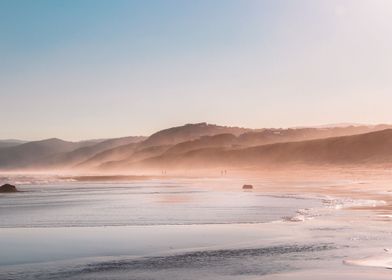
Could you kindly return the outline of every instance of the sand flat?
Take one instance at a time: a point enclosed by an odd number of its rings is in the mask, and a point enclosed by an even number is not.
[[[0,278],[27,279],[32,275],[37,279],[129,279],[130,274],[136,279],[211,279],[311,279],[316,274],[326,279],[385,279],[390,260],[389,253],[384,251],[392,242],[390,219],[386,216],[390,205],[389,180],[388,175],[371,177],[363,173],[357,174],[342,172],[316,172],[304,177],[294,172],[286,177],[273,174],[261,176],[213,178],[170,178],[138,181],[90,182],[65,182],[30,184],[22,186],[27,191],[18,196],[0,197],[2,212],[0,235],[1,255]],[[254,185],[254,190],[247,192],[242,191],[241,186],[250,182]],[[29,216],[30,225],[25,221]]]

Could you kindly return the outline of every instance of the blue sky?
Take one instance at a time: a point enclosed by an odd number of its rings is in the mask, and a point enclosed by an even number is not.
[[[392,2],[387,0],[350,1],[318,0],[272,0],[268,1],[228,0],[131,1],[107,0],[25,0],[0,0],[0,116],[2,123],[0,138],[38,139],[56,137],[73,140],[131,135],[147,135],[159,129],[186,123],[206,121],[212,123],[253,127],[283,127],[345,122],[392,123],[391,105],[392,41]]]

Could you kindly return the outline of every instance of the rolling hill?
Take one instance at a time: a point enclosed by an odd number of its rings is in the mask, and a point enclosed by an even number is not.
[[[188,124],[159,131],[153,134],[145,140],[135,145],[125,145],[104,151],[100,153],[80,164],[76,167],[82,169],[99,167],[102,166],[116,166],[116,161],[121,162],[117,164],[122,166],[125,162],[130,163],[150,157],[158,156],[170,148],[178,144],[196,140],[201,137],[217,135],[224,133],[238,135],[247,132],[252,131],[251,129],[213,125],[205,123],[198,123],[196,124]]]
[[[379,131],[363,134],[304,141],[279,143],[237,149],[229,148],[207,148],[190,151],[180,154],[164,154],[158,157],[147,159],[134,166],[136,168],[174,168],[178,169],[191,168],[202,168],[225,167],[247,168],[295,165],[364,165],[392,164],[392,129]]]
[[[87,144],[83,143],[78,143],[65,141],[55,138],[45,140],[30,142],[12,147],[0,149],[0,169],[13,169],[22,168],[36,163],[35,162],[39,159],[50,156],[55,154],[68,152]]]
[[[25,143],[29,141],[18,140],[16,139],[3,139],[5,140],[0,140],[0,149],[3,148],[7,148],[17,146]]]
[[[109,148],[116,147],[125,143],[128,143],[140,141],[144,139],[144,137],[126,137],[114,139],[74,142],[70,142],[55,138],[30,142],[7,148],[0,149],[0,169],[4,170],[23,169],[51,169],[69,167],[74,165],[79,162],[83,161],[100,152]]]
[[[40,141],[34,141],[0,149],[0,170],[57,170],[98,172],[106,171],[111,172],[144,168],[203,168],[224,166],[240,168],[294,164],[366,164],[387,163],[390,159],[391,126],[387,125],[369,126],[361,126],[282,129],[252,129],[221,126],[204,123],[197,123],[165,129],[153,134],[149,137],[127,137],[103,140],[91,140],[79,142],[69,142],[54,138]]]

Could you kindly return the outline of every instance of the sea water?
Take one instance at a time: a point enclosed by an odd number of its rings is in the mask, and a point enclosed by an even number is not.
[[[293,215],[296,210],[305,206],[315,207],[320,205],[320,201],[313,199],[306,200],[297,198],[273,196],[259,192],[242,191],[240,184],[236,189],[215,186],[214,182],[209,182],[204,184],[187,181],[178,182],[174,181],[161,182],[156,180],[151,182],[121,183],[64,183],[40,185],[23,185],[18,188],[24,192],[12,194],[0,194],[0,228],[71,227],[84,227],[162,225],[223,224],[260,223],[278,220],[285,216]]]
[[[251,279],[311,267],[318,263],[325,265],[341,263],[343,258],[341,250],[356,241],[349,238],[353,228],[329,219],[323,224],[289,219],[305,213],[321,213],[326,206],[323,198],[265,193],[258,184],[253,191],[242,191],[240,181],[222,180],[171,179],[130,182],[108,182],[100,183],[60,182],[32,183],[19,186],[20,193],[0,194],[0,279]]]

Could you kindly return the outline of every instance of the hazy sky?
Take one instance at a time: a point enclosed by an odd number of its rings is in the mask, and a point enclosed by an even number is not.
[[[205,122],[252,127],[285,127],[343,122],[392,123],[392,0],[349,1],[319,0],[272,0],[268,1],[226,0],[131,1],[111,0],[25,0],[0,0],[0,138],[36,139],[58,137],[71,140],[132,135],[147,135],[159,129],[191,122]]]

